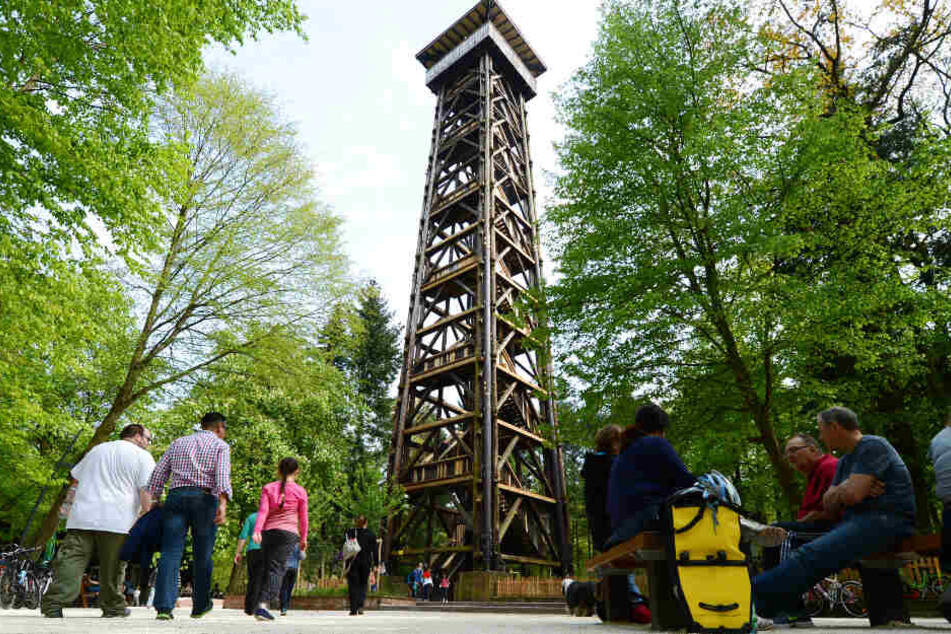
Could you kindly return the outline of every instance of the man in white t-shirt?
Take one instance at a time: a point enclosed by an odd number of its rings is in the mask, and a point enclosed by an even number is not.
[[[67,522],[67,534],[61,542],[54,565],[54,581],[43,598],[41,610],[45,617],[63,617],[62,609],[71,605],[80,593],[83,574],[93,555],[98,553],[100,590],[99,601],[103,617],[121,617],[130,615],[120,588],[124,574],[124,562],[119,561],[119,553],[127,534],[139,515],[150,508],[152,499],[146,488],[156,462],[146,449],[151,443],[151,433],[141,425],[131,424],[122,429],[119,440],[94,446],[70,472],[77,483],[75,497]]]

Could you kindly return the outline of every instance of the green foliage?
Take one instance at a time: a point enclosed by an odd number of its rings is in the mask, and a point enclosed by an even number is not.
[[[246,37],[277,30],[299,31],[302,19],[293,0],[183,0],[144,3],[127,0],[7,0],[0,5],[0,138],[0,208],[5,209],[0,231],[26,232],[37,221],[69,236],[95,241],[90,220],[95,219],[110,231],[119,249],[135,248],[137,240],[146,243],[154,231],[157,209],[149,189],[162,154],[149,138],[147,123],[155,95],[190,83],[202,73],[202,48],[210,41],[233,47]]]
[[[92,433],[93,427],[104,415],[116,383],[124,370],[123,357],[131,346],[132,323],[128,303],[116,278],[100,269],[97,262],[66,259],[51,246],[35,242],[24,242],[0,233],[0,462],[5,468],[0,483],[0,542],[22,530],[30,509],[42,489],[52,478],[54,465],[78,433],[77,453]],[[66,455],[67,466],[77,457]],[[62,478],[68,468],[63,468],[57,475]]]
[[[794,431],[814,432],[814,412],[837,402],[855,407],[869,431],[886,433],[907,457],[921,495],[928,489],[921,463],[922,445],[937,429],[949,404],[947,242],[949,215],[948,140],[926,126],[902,131],[901,153],[881,154],[896,145],[895,131],[840,95],[830,111],[821,74],[807,64],[791,64],[768,75],[754,72],[765,46],[742,4],[725,1],[651,4],[609,1],[592,57],[561,93],[559,107],[568,132],[558,151],[564,171],[555,181],[559,202],[547,216],[562,277],[548,292],[567,408],[561,417],[568,439],[586,443],[603,422],[629,422],[636,403],[651,398],[663,401],[674,413],[672,439],[697,473],[714,468],[736,477],[747,506],[770,514],[797,503],[797,485],[779,451],[779,441]]]

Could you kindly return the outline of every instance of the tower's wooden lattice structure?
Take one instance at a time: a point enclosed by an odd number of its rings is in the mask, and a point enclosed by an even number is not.
[[[389,477],[398,481],[410,498],[409,509],[388,519],[383,555],[389,562],[421,560],[444,570],[502,569],[521,564],[547,566],[567,572],[571,565],[567,537],[562,458],[556,443],[555,403],[544,388],[549,370],[533,343],[532,332],[538,322],[526,293],[542,281],[525,104],[536,94],[536,78],[547,69],[497,3],[483,0],[416,56],[427,70],[426,83],[438,97],[432,138],[389,467]]]

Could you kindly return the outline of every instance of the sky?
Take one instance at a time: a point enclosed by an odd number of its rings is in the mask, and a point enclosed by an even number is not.
[[[343,220],[345,247],[356,277],[377,280],[401,324],[406,319],[436,97],[425,86],[423,69],[414,55],[476,4],[476,0],[331,2],[322,0],[300,0],[308,41],[288,34],[263,35],[258,42],[248,42],[233,55],[216,48],[205,55],[210,68],[231,71],[274,97],[284,118],[298,125],[300,137],[312,159],[321,197]],[[549,69],[538,81],[538,95],[527,106],[539,214],[551,196],[546,175],[558,169],[553,145],[561,136],[551,96],[586,60],[597,33],[598,0],[503,0],[499,2]]]

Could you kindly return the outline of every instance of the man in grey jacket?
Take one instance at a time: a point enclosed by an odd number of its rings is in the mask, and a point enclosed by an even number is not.
[[[929,457],[934,465],[936,484],[936,496],[943,501],[941,564],[942,570],[951,572],[951,412],[946,419],[946,427],[931,440],[929,451]]]

